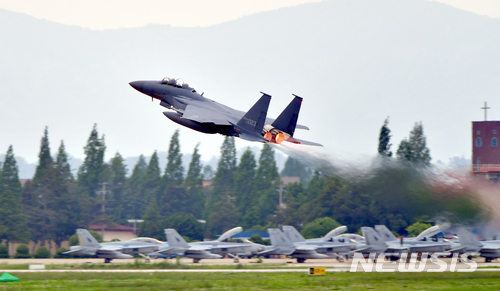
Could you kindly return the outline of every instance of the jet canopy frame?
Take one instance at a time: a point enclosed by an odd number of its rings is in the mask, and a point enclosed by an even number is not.
[[[190,87],[188,83],[184,82],[182,79],[178,78],[177,79],[175,78],[166,77],[159,81],[160,85],[161,84],[172,86],[179,88],[188,89],[193,89],[194,91],[194,88]]]

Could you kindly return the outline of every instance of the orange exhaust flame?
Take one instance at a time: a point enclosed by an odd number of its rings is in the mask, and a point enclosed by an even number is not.
[[[283,133],[281,131],[275,138],[276,143],[279,144],[283,142],[285,138]]]

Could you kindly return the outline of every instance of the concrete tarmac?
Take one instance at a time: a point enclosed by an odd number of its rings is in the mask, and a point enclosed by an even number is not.
[[[0,259],[0,269],[3,269],[1,265],[18,264],[43,265],[60,265],[62,268],[55,270],[50,269],[40,270],[18,270],[8,269],[0,271],[15,272],[136,272],[140,273],[161,272],[308,272],[310,267],[325,267],[327,272],[349,272],[351,269],[352,259],[345,262],[339,262],[334,259],[312,259],[300,264],[294,260],[285,258],[269,259],[263,259],[262,263],[257,263],[255,259],[240,259],[238,264],[247,265],[256,265],[268,268],[265,269],[169,269],[132,269],[128,270],[120,269],[73,269],[69,266],[62,266],[66,265],[102,264],[104,259],[95,258],[87,259],[73,259]],[[393,262],[385,261],[377,266],[376,262],[370,270],[374,272],[392,272],[418,270],[418,262],[412,262],[414,266],[397,262]],[[179,260],[181,264],[190,266],[217,265],[237,265],[233,259],[210,259],[202,260],[198,263],[193,263],[192,259],[183,258]],[[491,263],[484,263],[484,258],[477,258],[473,260],[476,261],[477,271],[500,271],[500,263],[497,259]],[[437,271],[443,267],[434,263],[429,259],[427,259],[423,272],[430,271]],[[455,261],[455,267],[452,267],[452,271],[469,271],[472,267],[470,263],[466,264]],[[122,260],[113,260],[110,264],[134,263],[136,259],[124,259]],[[452,265],[452,259],[448,258],[440,258],[446,265],[446,271],[450,271]],[[359,263],[356,268],[356,272],[364,272],[365,270]],[[151,259],[151,263],[159,263],[165,261],[165,259]],[[167,259],[169,263],[175,264],[177,259]],[[143,259],[138,259],[142,262],[146,261]]]

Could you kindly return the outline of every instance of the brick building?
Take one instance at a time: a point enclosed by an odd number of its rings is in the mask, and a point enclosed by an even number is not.
[[[476,121],[472,123],[472,171],[477,176],[483,176],[491,180],[500,180],[500,149],[499,145],[500,133],[500,121]]]

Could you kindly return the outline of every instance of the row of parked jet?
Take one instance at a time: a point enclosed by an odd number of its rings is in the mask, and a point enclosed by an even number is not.
[[[309,259],[334,258],[343,261],[358,252],[367,257],[371,254],[377,254],[386,253],[391,260],[398,260],[403,253],[430,253],[434,256],[455,253],[460,254],[462,260],[469,260],[471,256],[482,256],[488,262],[500,257],[500,240],[480,241],[469,231],[465,229],[458,229],[458,236],[448,239],[437,235],[443,232],[442,227],[436,225],[424,231],[414,238],[396,238],[392,232],[384,225],[376,225],[375,228],[367,227],[361,227],[362,235],[345,233],[347,226],[341,226],[332,230],[322,238],[306,239],[292,226],[283,226],[282,230],[278,228],[268,229],[271,245],[267,246],[248,241],[242,243],[225,241],[243,230],[241,227],[236,227],[221,235],[217,240],[187,243],[175,229],[165,229],[167,243],[152,238],[142,237],[123,242],[100,243],[85,229],[77,229],[80,242],[80,246],[73,246],[64,254],[72,254],[96,256],[105,259],[105,263],[109,263],[113,259],[119,259],[132,258],[134,254],[145,256],[148,261],[150,257],[166,257],[181,256],[191,258],[195,264],[202,259],[214,259],[229,256],[234,258],[236,263],[240,257],[265,256],[285,256],[297,259],[297,263],[302,263]]]

